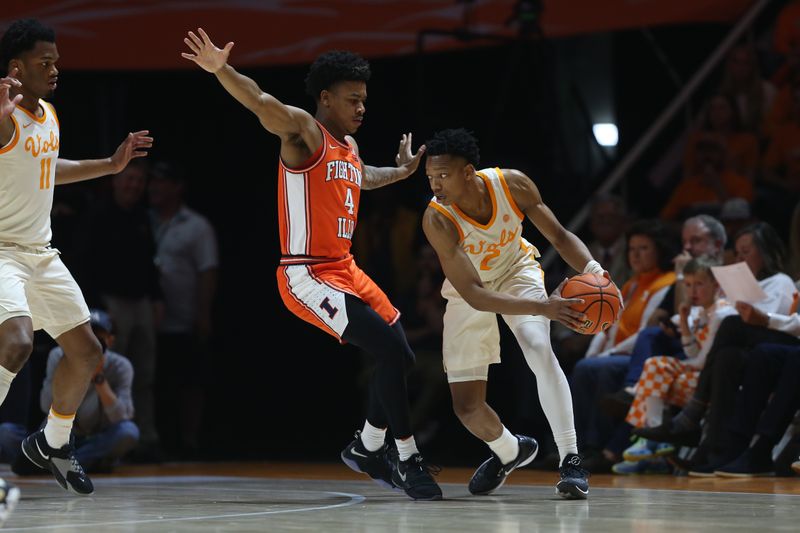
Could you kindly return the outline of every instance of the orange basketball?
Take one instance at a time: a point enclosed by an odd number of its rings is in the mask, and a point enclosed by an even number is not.
[[[586,273],[573,276],[562,286],[561,297],[566,298],[579,298],[583,300],[584,304],[575,304],[571,308],[586,315],[586,319],[582,327],[576,330],[581,334],[592,335],[605,330],[612,326],[618,320],[621,304],[617,287],[612,281],[602,276],[591,273]]]

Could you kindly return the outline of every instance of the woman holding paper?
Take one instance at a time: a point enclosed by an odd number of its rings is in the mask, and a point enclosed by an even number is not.
[[[731,416],[735,395],[741,380],[742,368],[749,349],[762,342],[785,343],[797,343],[798,339],[782,332],[743,321],[741,316],[735,314],[723,321],[709,352],[694,394],[680,413],[669,422],[653,428],[640,428],[633,432],[639,436],[661,442],[687,441],[692,434],[699,436],[701,420],[705,417],[706,437],[692,458],[690,475],[713,475],[714,470],[735,458],[725,456],[720,430]],[[747,265],[766,295],[762,301],[736,303],[740,312],[748,304],[766,316],[772,313],[787,315],[795,313],[798,297],[794,282],[785,273],[786,249],[775,230],[766,223],[759,222],[741,229],[735,239],[736,258]]]

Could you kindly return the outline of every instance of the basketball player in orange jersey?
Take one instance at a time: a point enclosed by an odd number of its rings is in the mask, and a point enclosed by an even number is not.
[[[559,294],[564,281],[549,298],[545,291],[543,273],[536,259],[538,251],[521,236],[522,222],[526,216],[575,270],[608,276],[581,240],[563,227],[543,201],[536,186],[528,176],[515,169],[488,168],[478,171],[479,151],[476,139],[465,129],[449,129],[438,132],[426,144],[427,156],[425,170],[434,196],[424,214],[423,230],[437,253],[445,275],[442,294],[447,299],[443,336],[443,357],[456,415],[470,432],[489,446],[492,456],[479,467],[470,480],[469,489],[473,494],[488,494],[500,487],[512,471],[531,462],[539,449],[534,438],[511,434],[485,400],[489,365],[500,361],[499,332],[495,314],[501,314],[516,338],[528,364],[536,376],[540,401],[553,433],[561,457],[560,476],[556,489],[558,494],[569,499],[585,499],[588,495],[588,473],[580,466],[569,386],[550,345],[550,320],[557,320],[574,329],[582,323],[586,316],[568,307],[580,299],[562,299]]]
[[[383,485],[401,488],[413,499],[438,500],[443,496],[416,446],[411,429],[404,368],[415,360],[399,320],[399,313],[378,286],[356,264],[350,252],[352,235],[356,225],[361,189],[373,189],[407,178],[417,169],[424,149],[411,153],[412,134],[402,135],[397,157],[397,167],[374,167],[363,164],[353,135],[360,127],[365,114],[366,84],[370,76],[369,63],[351,52],[337,51],[322,54],[311,65],[306,80],[306,91],[317,101],[315,116],[301,109],[285,105],[227,64],[232,42],[220,50],[201,28],[183,40],[192,52],[181,54],[215,76],[230,94],[258,117],[263,127],[281,139],[278,172],[278,211],[282,258],[277,273],[279,291],[288,310],[339,340],[359,347],[376,358],[365,425],[340,456],[350,468],[365,473]],[[397,445],[397,458],[391,458],[385,441],[387,424]]]
[[[51,247],[50,213],[54,186],[117,173],[124,169],[132,158],[145,156],[152,142],[146,130],[129,134],[111,157],[94,160],[71,161],[59,157],[60,131],[54,107],[44,99],[52,98],[58,79],[56,64],[59,58],[53,30],[32,19],[13,21],[0,41],[0,68],[8,73],[0,82],[0,232],[0,404],[5,398],[12,381],[32,352],[34,330],[44,329],[64,350],[65,356],[56,371],[53,384],[53,401],[45,427],[26,438],[22,444],[23,453],[39,467],[50,470],[62,487],[80,494],[91,494],[94,487],[75,457],[70,434],[76,411],[83,399],[94,371],[102,358],[102,349],[89,324],[90,315],[80,289],[59,257],[59,252]]]

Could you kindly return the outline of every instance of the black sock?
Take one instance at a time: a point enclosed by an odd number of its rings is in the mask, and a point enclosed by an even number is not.
[[[673,430],[682,431],[687,431],[699,428],[701,420],[706,410],[706,404],[692,397],[687,404],[683,408],[681,412],[672,419],[672,424]]]

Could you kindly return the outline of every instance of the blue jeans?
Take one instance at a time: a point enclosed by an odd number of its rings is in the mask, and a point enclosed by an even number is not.
[[[109,461],[113,464],[136,446],[139,440],[140,431],[134,421],[126,420],[112,425],[98,433],[83,437],[75,437],[76,457],[85,469],[90,469],[100,461]]]
[[[21,424],[9,422],[0,424],[0,462],[13,464],[21,452],[21,443],[28,434],[27,428]]]
[[[614,429],[617,425],[617,421],[606,415],[599,409],[599,400],[606,394],[615,392],[621,388],[627,371],[630,357],[626,355],[613,355],[606,357],[585,358],[578,361],[570,378],[576,429],[580,448],[602,449],[611,437]]]
[[[662,331],[661,326],[650,326],[639,331],[632,353],[629,358],[628,369],[624,382],[624,386],[632,386],[637,383],[642,372],[646,359],[656,355],[666,355],[684,359],[685,355],[682,349],[681,342],[679,337],[671,337]]]

